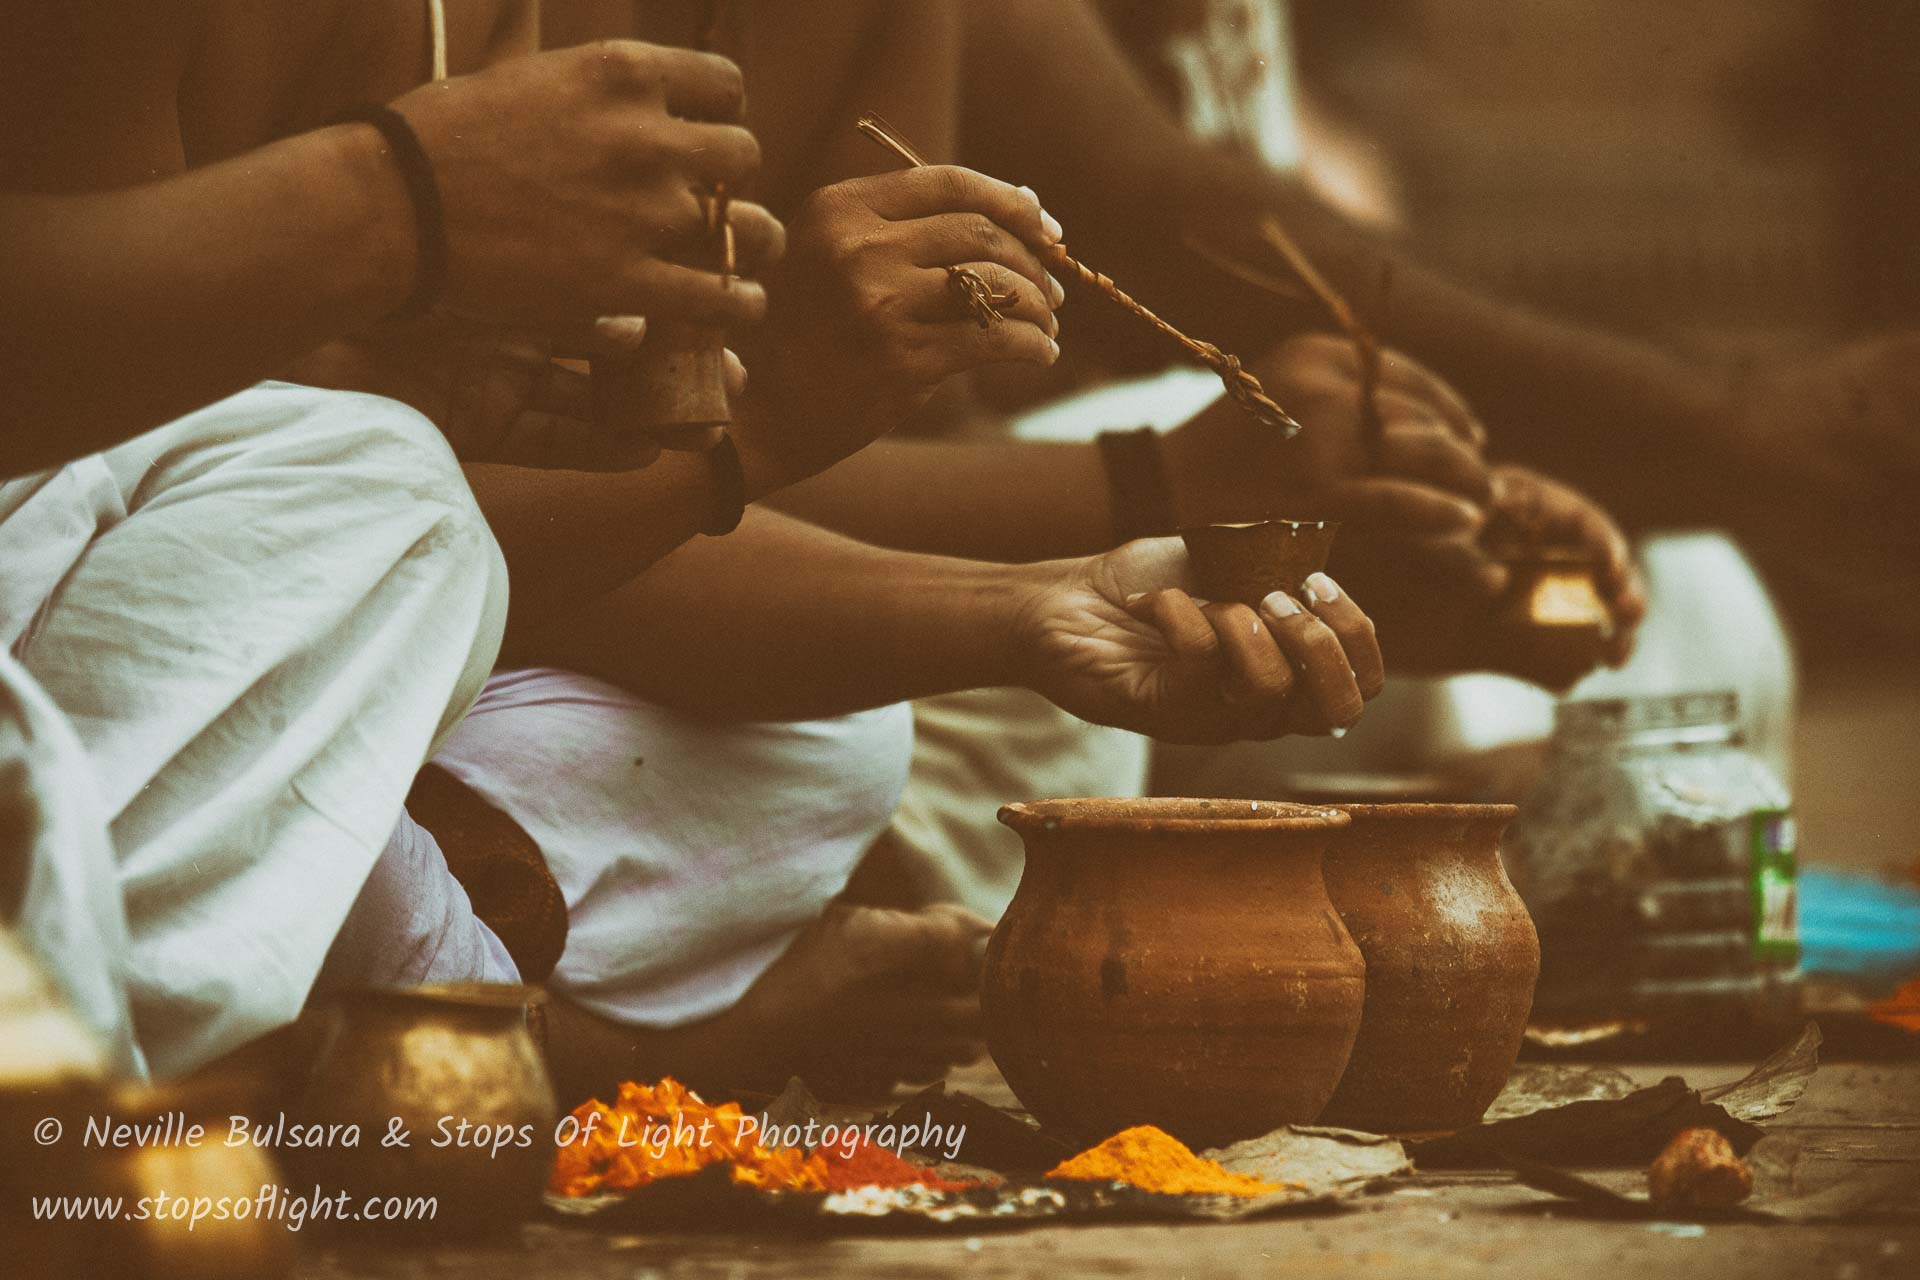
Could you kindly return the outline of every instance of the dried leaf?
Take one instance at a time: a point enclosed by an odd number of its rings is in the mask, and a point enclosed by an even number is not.
[[[1412,1170],[1412,1163],[1403,1144],[1394,1138],[1351,1130],[1316,1126],[1285,1126],[1267,1135],[1199,1153],[1232,1172],[1286,1185],[1317,1196],[1363,1189],[1372,1182]]]
[[[1818,1023],[1808,1021],[1794,1042],[1772,1055],[1739,1081],[1703,1090],[1700,1095],[1703,1101],[1717,1103],[1739,1120],[1753,1121],[1775,1118],[1788,1110],[1800,1100],[1818,1065],[1818,1049],[1823,1039]]]
[[[1486,1123],[1509,1119],[1577,1101],[1616,1099],[1634,1092],[1635,1087],[1631,1078],[1618,1069],[1609,1067],[1583,1067],[1552,1063],[1519,1064],[1512,1071],[1505,1086],[1483,1118]]]

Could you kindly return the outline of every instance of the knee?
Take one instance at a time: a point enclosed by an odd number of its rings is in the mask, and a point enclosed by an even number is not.
[[[447,439],[431,421],[407,405],[381,397],[353,394],[333,411],[330,447],[338,461],[362,481],[364,500],[387,508],[403,526],[420,518],[418,532],[401,552],[406,571],[422,590],[448,602],[448,619],[470,634],[468,651],[451,700],[453,710],[443,732],[475,701],[499,654],[507,614],[508,580],[504,558]]]
[[[433,422],[409,406],[386,397],[269,383],[214,408],[233,408],[232,420],[218,424],[252,469],[277,476],[283,503],[306,506],[305,524],[328,519],[350,532],[368,590],[382,595],[398,590],[413,596],[417,606],[407,611],[433,632],[432,646],[459,664],[444,733],[475,700],[498,654],[506,617],[507,575],[504,559],[448,442]]]

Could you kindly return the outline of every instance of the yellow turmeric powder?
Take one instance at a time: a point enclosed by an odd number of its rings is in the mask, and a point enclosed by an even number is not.
[[[1145,1125],[1124,1130],[1102,1143],[1062,1163],[1047,1173],[1046,1178],[1092,1181],[1118,1181],[1147,1191],[1165,1194],[1221,1194],[1255,1196],[1284,1188],[1246,1175],[1232,1173],[1215,1162],[1196,1155],[1180,1141],[1156,1127]]]

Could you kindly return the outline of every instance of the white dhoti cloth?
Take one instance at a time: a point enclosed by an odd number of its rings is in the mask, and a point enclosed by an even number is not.
[[[48,697],[8,655],[0,651],[0,925],[11,927],[92,1036],[90,1044],[34,1044],[31,1052],[61,1054],[66,1061],[32,1064],[47,1071],[88,1067],[125,1077],[142,1078],[146,1068],[136,1048],[126,994],[127,934],[104,815],[89,763],[72,731]]]
[[[434,759],[519,823],[538,844],[567,901],[568,943],[548,984],[595,1013],[624,1024],[658,1028],[692,1022],[729,1009],[840,890],[887,822],[905,782],[913,728],[904,705],[816,721],[776,723],[717,721],[663,709],[600,680],[546,668],[497,673]],[[354,913],[376,912],[416,922],[419,938],[387,937],[396,956],[484,952],[457,908],[466,901],[443,867],[402,852],[393,857],[418,869],[405,908],[368,902]]]
[[[128,994],[139,1041],[157,1075],[186,1071],[296,1017],[359,888],[392,834],[414,772],[476,694],[497,651],[505,613],[505,565],[446,442],[424,417],[390,399],[266,383],[64,469],[0,484],[0,638],[70,722],[93,768],[113,844],[129,935]]]
[[[454,877],[434,836],[405,812],[362,887],[315,984],[316,997],[350,990],[451,982],[520,983],[522,974],[502,940],[475,912],[464,886]]]

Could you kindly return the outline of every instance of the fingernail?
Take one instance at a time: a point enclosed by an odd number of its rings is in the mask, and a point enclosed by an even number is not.
[[[1047,337],[1047,343],[1053,359],[1057,360],[1061,353],[1061,349],[1057,341],[1051,337]]]
[[[1061,282],[1049,272],[1048,275],[1050,301],[1053,307],[1057,308],[1063,305],[1066,299],[1066,292]]]
[[[1290,617],[1301,612],[1301,605],[1285,592],[1278,591],[1268,594],[1262,602],[1262,608],[1279,617]]]
[[[1060,220],[1046,210],[1046,205],[1041,205],[1041,199],[1031,186],[1021,186],[1020,190],[1034,203],[1041,206],[1041,228],[1046,234],[1046,238],[1056,244],[1060,244],[1060,236],[1065,233],[1060,228]]]
[[[1304,584],[1310,601],[1316,603],[1327,603],[1339,598],[1339,590],[1331,578],[1321,571],[1308,576]]]
[[[1350,729],[1345,726],[1335,726],[1329,730],[1329,736],[1335,739],[1340,739],[1346,737]]]
[[[596,319],[594,325],[595,334],[604,340],[631,349],[639,346],[645,335],[647,323],[645,316],[625,315],[621,316],[603,316]]]
[[[1137,592],[1131,594],[1126,597],[1124,603],[1130,607],[1145,598],[1145,593],[1141,592]]]

